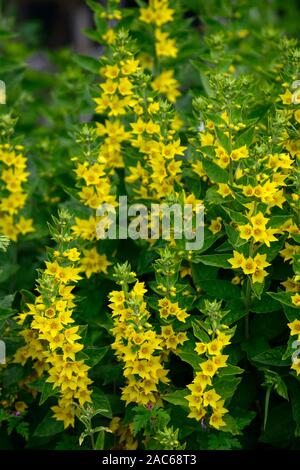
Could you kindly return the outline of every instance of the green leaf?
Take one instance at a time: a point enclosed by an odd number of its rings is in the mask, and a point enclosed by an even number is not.
[[[231,152],[231,147],[229,137],[224,134],[220,129],[219,127],[215,127],[215,132],[218,140],[221,145],[225,150],[229,155]]]
[[[299,319],[299,309],[294,307],[290,307],[284,304],[283,303],[283,308],[285,315],[289,322],[293,322],[295,319]]]
[[[34,294],[27,290],[23,289],[20,291],[21,297],[21,304],[22,310],[25,310],[26,306],[26,304],[30,303],[34,303],[36,298]]]
[[[104,448],[105,438],[105,434],[104,430],[100,430],[97,437],[95,444],[95,450],[103,450]]]
[[[226,269],[231,269],[231,267],[230,262],[229,264],[227,259],[232,258],[232,254],[220,254],[215,255],[202,255],[198,257],[199,262],[209,266],[213,266]]]
[[[176,354],[182,361],[186,362],[192,366],[194,370],[199,370],[201,361],[199,356],[196,352],[190,351],[177,350],[176,353]]]
[[[214,383],[214,387],[217,393],[221,395],[223,399],[227,399],[232,398],[236,389],[241,381],[241,377],[227,376],[220,376],[220,375],[215,379]]]
[[[93,367],[101,361],[109,350],[109,349],[108,345],[107,347],[93,347],[85,348],[84,351],[88,358],[85,362],[91,367]]]
[[[199,283],[199,282],[207,280],[215,280],[217,279],[218,271],[218,267],[208,266],[205,267],[201,265],[203,264],[192,264],[192,272],[193,280],[198,287]]]
[[[285,383],[282,378],[278,375],[278,377],[276,383],[274,387],[279,396],[287,400],[289,400],[289,398],[286,384]]]
[[[43,387],[39,403],[39,405],[42,405],[50,396],[54,396],[57,395],[58,392],[57,391],[53,389],[53,387],[51,383],[45,382]]]
[[[217,299],[228,300],[235,298],[240,298],[240,289],[238,286],[234,285],[229,281],[219,279],[215,281],[214,280],[202,281],[199,282],[200,287],[208,294]]]
[[[241,213],[231,209],[225,206],[222,206],[223,210],[229,215],[231,221],[241,225],[247,224],[249,222],[246,216],[245,216]]]
[[[0,268],[0,283],[7,281],[10,277],[14,275],[19,269],[19,265],[17,264],[7,264]]]
[[[285,347],[283,346],[278,346],[276,347],[260,353],[252,357],[251,356],[251,361],[257,362],[265,365],[282,366],[286,366],[290,365],[291,360],[286,359],[286,360],[283,359],[283,355],[285,351]]]
[[[266,293],[274,299],[283,304],[293,308],[296,306],[292,303],[291,296],[291,295],[292,294],[281,291],[283,292],[278,292],[276,293],[272,292],[268,292]]]
[[[202,162],[204,170],[211,181],[217,183],[227,183],[229,178],[227,171],[223,169],[213,162],[208,160],[203,160]]]
[[[174,405],[181,406],[185,408],[188,408],[188,403],[186,399],[185,398],[188,394],[189,396],[189,392],[186,388],[182,390],[177,390],[171,393],[165,395],[161,395],[161,398],[165,401]]]
[[[208,334],[204,331],[204,329],[199,326],[196,322],[197,322],[197,320],[193,320],[192,323],[193,333],[196,338],[202,342],[206,343],[210,342],[210,338]]]
[[[237,138],[235,142],[234,148],[236,149],[242,147],[243,145],[250,146],[253,141],[254,129],[255,131],[254,127],[249,127],[249,128],[243,131]]]
[[[93,405],[96,410],[99,410],[99,414],[100,414],[108,418],[112,418],[112,413],[109,401],[108,400],[104,393],[99,389],[98,388],[94,388],[92,396]]]
[[[269,219],[268,226],[268,227],[272,228],[276,228],[280,227],[287,221],[291,219],[291,216],[289,215],[271,215],[273,216]]]
[[[6,251],[9,245],[10,241],[7,237],[1,234],[0,235],[0,250],[2,251]]]
[[[82,55],[77,55],[79,54],[75,55],[73,59],[75,63],[85,70],[92,73],[97,74],[99,71],[100,66],[99,61],[95,58],[90,56]]]
[[[230,310],[223,318],[222,322],[227,325],[230,325],[236,322],[245,316],[247,313],[245,305],[242,299],[235,299],[227,303],[226,308],[230,309]]]
[[[239,235],[239,232],[230,225],[226,224],[225,223],[225,228],[228,238],[229,243],[230,243],[233,248],[237,249],[241,246],[245,245],[247,242],[247,240],[241,239]]]
[[[232,434],[233,435],[238,435],[242,434],[240,430],[237,422],[235,418],[228,414],[226,414],[223,418],[225,425],[220,429],[224,432],[228,432]]]
[[[3,384],[4,388],[5,388],[20,381],[23,377],[24,373],[24,369],[22,366],[18,365],[11,365],[10,367],[6,368],[3,372]]]
[[[87,5],[92,9],[95,13],[100,14],[104,11],[105,11],[103,5],[94,0],[86,0]]]
[[[220,205],[224,202],[224,198],[217,192],[218,188],[215,186],[208,188],[205,195],[205,204],[209,205],[212,204]]]
[[[49,410],[47,414],[41,423],[37,426],[34,432],[33,436],[40,437],[48,437],[63,432],[64,428],[64,426],[62,422],[57,420],[52,417],[52,412],[50,411]]]
[[[91,40],[98,43],[102,44],[103,42],[103,38],[102,40],[100,33],[99,35],[99,30],[97,31],[94,30],[89,28],[83,28],[82,30],[83,34]]]
[[[257,282],[253,283],[252,284],[252,279],[251,282],[251,286],[252,290],[257,298],[260,300],[263,293],[265,284],[264,282],[260,283]]]
[[[267,295],[267,293],[262,296],[260,300],[257,298],[254,299],[252,304],[251,307],[251,311],[255,313],[267,313],[280,310],[282,308],[281,307],[280,303],[276,300]]]
[[[13,295],[7,295],[0,299],[0,309],[7,309],[12,307],[12,304],[14,300],[15,296],[15,294],[11,294]]]
[[[241,374],[245,371],[243,369],[237,366],[232,365],[228,365],[225,367],[220,369],[219,372],[219,377],[233,375]]]

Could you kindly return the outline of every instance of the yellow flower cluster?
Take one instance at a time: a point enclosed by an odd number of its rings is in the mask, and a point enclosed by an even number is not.
[[[24,190],[24,185],[28,179],[29,174],[26,170],[27,160],[23,154],[24,147],[20,146],[12,147],[8,144],[0,145],[0,232],[15,242],[20,234],[25,235],[34,231],[32,220],[19,215],[21,210],[24,208],[26,200],[28,196]]]
[[[81,259],[80,270],[85,273],[86,277],[90,278],[92,274],[101,273],[107,274],[107,269],[111,264],[107,259],[106,254],[99,254],[94,246],[93,248],[89,249],[83,249],[83,255],[84,255]]]
[[[191,393],[185,397],[189,404],[190,412],[188,417],[193,418],[199,421],[210,414],[209,420],[209,424],[216,429],[220,429],[225,423],[223,417],[228,411],[224,406],[224,401],[216,391],[213,386],[213,378],[217,375],[220,368],[226,367],[227,355],[222,354],[223,348],[230,343],[230,335],[225,334],[223,331],[217,330],[216,337],[207,343],[200,342],[196,343],[195,351],[201,356],[205,355],[207,359],[200,363],[201,371],[197,372],[192,383],[187,386]]]
[[[182,161],[174,159],[177,156],[182,156],[185,149],[181,144],[180,139],[174,139],[174,129],[168,129],[168,135],[164,137],[161,132],[158,119],[153,111],[154,102],[150,102],[145,114],[149,116],[149,120],[138,118],[135,123],[131,123],[132,131],[130,142],[133,147],[137,148],[145,158],[142,166],[139,161],[136,167],[129,167],[130,174],[124,180],[129,183],[137,183],[138,187],[134,189],[135,194],[143,198],[160,199],[166,197],[174,192],[174,182],[180,182]]]
[[[166,358],[169,352],[176,352],[178,345],[183,345],[185,341],[189,340],[188,339],[187,334],[184,332],[180,332],[176,333],[173,328],[171,324],[166,326],[162,326],[161,329],[161,341],[162,339],[161,345],[165,354]]]
[[[91,401],[91,392],[88,388],[92,381],[88,377],[89,367],[81,360],[77,358],[77,354],[84,348],[80,341],[79,326],[71,326],[74,321],[72,315],[75,305],[74,300],[75,296],[72,292],[74,285],[80,278],[80,269],[76,262],[80,255],[77,249],[73,248],[62,252],[54,252],[55,260],[46,262],[46,267],[39,281],[38,290],[40,294],[36,299],[34,304],[27,304],[28,311],[19,314],[17,320],[20,325],[27,321],[27,317],[31,317],[31,324],[21,332],[26,344],[18,349],[14,357],[14,362],[24,365],[29,358],[33,361],[33,367],[39,377],[46,371],[48,375],[47,382],[53,384],[53,389],[58,389],[59,393],[58,404],[52,407],[56,420],[63,421],[65,427],[73,426],[76,412],[76,401],[81,406]]]
[[[285,242],[285,248],[280,251],[281,256],[284,258],[284,261],[288,261],[292,262],[294,255],[300,255],[300,246],[298,245],[292,245],[287,242]]]
[[[166,57],[176,58],[177,52],[176,41],[170,38],[169,33],[161,31],[161,27],[172,20],[175,12],[175,10],[169,8],[169,0],[150,0],[148,8],[140,8],[140,20],[146,23],[155,25],[155,47],[157,58]]]
[[[153,90],[158,92],[166,96],[166,97],[171,103],[175,103],[176,99],[180,96],[180,92],[178,89],[179,83],[174,77],[174,70],[170,69],[171,70],[165,70],[155,78],[152,82],[152,86]]]
[[[116,63],[108,64],[104,67],[100,69],[100,73],[104,77],[105,81],[100,83],[101,93],[101,97],[93,99],[97,103],[96,112],[101,114],[107,111],[109,117],[121,116],[127,113],[129,108],[136,106],[137,102],[133,97],[134,91],[134,85],[133,81],[136,74],[140,69],[139,61],[131,57],[128,58]]]
[[[115,22],[121,20],[122,16],[122,11],[116,8],[116,7],[119,2],[115,0],[115,5],[107,5],[108,7],[106,11],[102,11],[99,15],[99,17],[106,20],[108,25],[108,28],[106,32],[101,36],[102,40],[110,46],[111,45],[115,44],[116,40],[116,34],[113,27],[112,26],[112,22],[115,21]]]
[[[111,421],[109,426],[110,430],[114,433],[118,440],[117,449],[136,450],[138,446],[138,441],[134,439],[133,434],[133,422],[128,425],[124,424],[120,417],[114,417]]]
[[[170,8],[168,0],[150,0],[148,8],[140,8],[140,20],[145,23],[154,25],[155,54],[158,60],[166,58],[176,58],[178,53],[175,39],[171,38],[169,32],[161,30],[162,27],[173,20],[175,10]],[[174,70],[164,70],[153,80],[152,85],[153,89],[165,95],[169,101],[174,102],[180,94],[178,90],[179,83],[174,77]]]
[[[296,336],[297,336],[297,340],[300,341],[300,320],[296,319],[292,322],[288,323],[288,326],[290,330],[290,335],[295,337]],[[291,369],[296,371],[297,377],[300,373],[300,360],[297,356],[293,361],[291,368]],[[297,307],[300,307],[300,294],[295,294],[294,298]]]
[[[96,122],[96,134],[104,140],[97,148],[97,153],[86,154],[86,161],[77,164],[75,171],[81,191],[79,193],[80,200],[86,206],[95,211],[102,204],[109,204],[116,205],[115,195],[111,194],[111,179],[114,169],[124,167],[121,152],[121,147],[123,142],[129,139],[130,133],[125,131],[124,126],[118,117],[128,112],[133,107],[137,107],[138,101],[133,94],[134,85],[128,76],[133,76],[139,69],[138,61],[131,57],[118,63],[108,64],[101,68],[101,73],[105,80],[101,85],[101,97],[95,99],[97,113],[107,113],[109,117],[103,124]],[[96,230],[98,220],[94,214],[87,219],[75,218],[75,224],[72,228],[74,234],[78,237],[91,241],[97,239]],[[78,160],[77,156],[74,160]]]
[[[132,289],[128,293],[124,290],[111,292],[109,297],[111,302],[109,305],[112,310],[112,316],[114,320],[114,326],[111,331],[114,336],[115,340],[112,346],[116,353],[117,358],[124,363],[124,376],[126,379],[126,384],[122,390],[122,398],[128,404],[132,402],[145,405],[157,403],[158,397],[158,386],[160,382],[164,383],[168,383],[167,370],[164,370],[161,357],[159,353],[162,349],[162,340],[152,329],[151,325],[147,321],[150,315],[147,309],[144,297],[146,290],[143,282],[136,282]]]
[[[156,50],[156,54],[158,58],[165,57],[176,58],[178,51],[176,47],[176,44],[175,39],[171,39],[168,32],[163,32],[159,29],[158,28],[155,32],[155,37],[156,41],[155,46]]]
[[[233,258],[230,258],[228,261],[232,266],[233,269],[241,269],[245,275],[251,275],[253,283],[261,283],[265,280],[263,279],[269,274],[264,268],[271,265],[266,261],[267,255],[265,254],[261,254],[257,253],[254,257],[249,256],[248,258],[245,258],[243,254],[233,250]]]
[[[105,171],[105,166],[99,163],[89,164],[86,162],[77,166],[75,171],[79,181],[84,180],[85,184],[79,193],[80,199],[83,204],[91,208],[96,210],[101,204],[107,203],[111,204],[115,204],[115,196],[109,194],[111,187],[109,178]]]
[[[238,226],[239,233],[240,239],[250,240],[250,239],[254,241],[254,243],[266,244],[269,248],[270,242],[278,240],[273,236],[277,231],[276,229],[266,228],[266,226],[269,221],[269,219],[263,216],[262,212],[258,212],[255,216],[248,215],[250,223]]]
[[[169,7],[169,0],[149,0],[149,6],[145,8],[140,8],[140,19],[144,22],[149,24],[153,23],[155,26],[160,27],[169,22],[172,21],[175,11]]]
[[[159,299],[158,304],[160,308],[161,306],[159,313],[161,318],[164,319],[168,319],[169,317],[174,318],[174,317],[178,319],[178,320],[182,322],[186,322],[186,320],[190,315],[186,313],[186,310],[181,308],[178,306],[178,302],[175,303],[170,301],[168,298],[164,297],[165,298]]]

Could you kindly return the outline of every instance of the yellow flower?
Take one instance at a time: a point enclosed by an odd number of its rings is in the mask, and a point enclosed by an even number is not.
[[[254,273],[252,275],[252,282],[255,283],[261,283],[265,280],[263,279],[269,274],[263,269],[256,269]]]
[[[22,234],[25,235],[28,233],[34,232],[33,224],[33,220],[32,219],[28,219],[26,220],[22,215],[16,225],[16,227],[17,231]]]
[[[295,362],[294,362],[291,367],[291,369],[296,371],[297,375],[297,377],[300,373],[300,361],[298,362],[299,361]]]
[[[216,408],[218,400],[221,398],[219,394],[218,395],[214,389],[211,389],[203,393],[203,403],[205,407],[209,406],[209,404],[212,408]]]
[[[296,292],[300,291],[300,285],[296,280],[292,278],[289,278],[285,281],[280,283],[285,287],[286,291],[287,292]]]
[[[259,254],[259,253],[254,257],[254,261],[256,264],[257,268],[263,269],[264,268],[270,266],[270,263],[266,261],[267,255],[265,254]]]
[[[197,341],[196,346],[194,350],[200,355],[204,354],[205,353],[207,348],[206,349],[207,345],[204,343],[198,342]]]
[[[204,408],[202,408],[190,407],[190,412],[188,415],[189,418],[195,419],[198,421],[199,421],[205,416],[206,412]]]
[[[124,78],[121,78],[118,85],[118,89],[122,96],[123,95],[130,95],[133,93],[132,88],[133,88],[133,84],[131,83],[127,77],[122,77]]]
[[[28,407],[28,406],[25,402],[21,401],[17,401],[17,403],[16,401],[14,405],[16,410],[16,411],[21,412],[25,411]]]
[[[216,429],[219,429],[225,425],[225,423],[223,419],[222,420],[222,415],[216,412],[214,412],[211,416],[209,422],[210,425]]]
[[[228,358],[228,355],[223,355],[219,354],[221,355],[214,356],[212,360],[214,364],[217,368],[217,369],[222,368],[226,366],[226,362]]]
[[[292,93],[288,90],[286,90],[284,94],[281,94],[279,95],[281,99],[283,104],[287,104],[288,105],[292,103]]]
[[[108,31],[104,34],[102,35],[102,39],[110,45],[114,44],[116,40],[116,35],[113,29],[108,29]]]
[[[298,334],[296,335],[300,334],[300,321],[297,319],[296,318],[293,322],[289,323],[288,322],[288,327],[289,327],[291,331],[290,333],[292,336]]]
[[[76,249],[78,248],[73,248],[68,250],[63,253],[63,256],[68,258],[69,260],[74,262],[79,260],[80,258],[80,252]]]
[[[189,402],[189,406],[193,408],[200,409],[202,408],[202,398],[201,396],[197,394],[197,395],[192,394],[190,395],[185,397],[185,399]]]
[[[203,389],[204,390],[207,385],[211,385],[211,378],[207,375],[201,372],[197,372],[194,380],[194,384],[200,385]]]
[[[253,227],[260,227],[265,228],[266,225],[269,219],[264,217],[264,215],[260,212],[254,216],[250,217],[251,225],[252,223]]]
[[[143,282],[139,282],[137,281],[131,291],[135,296],[142,298],[147,291],[147,289],[145,289],[145,283]]]
[[[201,146],[212,146],[214,142],[214,137],[211,133],[207,132],[201,132],[200,134]]]
[[[213,377],[218,369],[218,368],[214,362],[214,361],[210,359],[206,361],[201,363],[200,366],[204,374],[208,375],[209,377]]]
[[[211,223],[208,228],[214,235],[222,230],[222,225],[221,221],[222,219],[221,217],[217,217],[217,218],[212,220]]]
[[[175,102],[180,93],[178,89],[179,85],[178,81],[174,77],[174,71],[170,69],[164,71],[153,80],[152,85],[153,90],[166,95],[167,99],[171,102]]]
[[[244,255],[243,254],[236,251],[233,251],[233,258],[228,259],[228,261],[232,266],[233,269],[237,269],[242,267],[242,266],[245,261]]]
[[[232,192],[228,185],[223,183],[219,183],[218,185],[219,187],[217,192],[224,198],[225,198],[230,195],[232,195]]]
[[[220,354],[223,347],[223,344],[217,339],[215,339],[206,345],[207,351],[210,355],[218,355]]]
[[[252,274],[256,271],[257,265],[256,267],[256,263],[253,258],[250,257],[246,259],[245,258],[241,266],[244,273],[245,274]]]
[[[300,307],[300,294],[297,293],[291,297],[292,302],[296,307]]]
[[[284,261],[287,261],[292,260],[294,255],[300,253],[300,247],[296,245],[290,245],[287,241],[285,244],[285,248],[279,252],[284,259]]]
[[[239,234],[240,238],[247,240],[249,240],[253,235],[253,229],[250,224],[244,224],[246,225],[238,226]]]
[[[241,160],[239,159],[247,158],[249,154],[248,155],[248,150],[246,146],[245,145],[241,147],[232,151],[230,155],[231,160],[236,161]]]

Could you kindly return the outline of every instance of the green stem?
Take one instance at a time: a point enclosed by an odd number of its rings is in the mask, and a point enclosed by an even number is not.
[[[245,305],[246,309],[245,326],[245,335],[246,339],[249,339],[250,335],[249,330],[249,315],[251,304],[251,286],[249,277],[248,276],[246,283]]]
[[[92,432],[91,431],[90,435],[92,447],[93,450],[95,450],[95,446],[94,433]]]
[[[264,421],[263,428],[265,432],[265,430],[267,422],[268,414],[269,404],[270,396],[272,388],[272,386],[269,386],[267,389],[265,399],[264,419]]]

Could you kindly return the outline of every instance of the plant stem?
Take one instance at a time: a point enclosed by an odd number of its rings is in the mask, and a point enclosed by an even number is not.
[[[91,431],[90,435],[92,447],[93,450],[95,450],[95,446],[94,433],[92,432]]]
[[[249,328],[249,315],[251,303],[251,286],[249,277],[248,276],[246,283],[245,305],[246,309],[245,326],[245,335],[246,339],[249,339],[250,335]]]
[[[267,389],[265,399],[264,419],[263,430],[265,430],[268,416],[269,401],[272,388],[272,386],[269,386]]]

